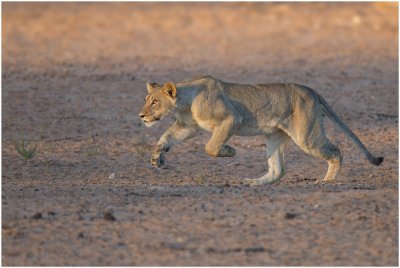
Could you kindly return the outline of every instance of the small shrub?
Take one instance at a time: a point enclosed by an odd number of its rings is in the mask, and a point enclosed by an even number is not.
[[[16,150],[21,157],[29,162],[30,159],[33,158],[36,152],[37,147],[36,143],[34,146],[27,146],[24,141],[14,142],[14,146]]]
[[[30,173],[30,161],[35,155],[37,149],[37,145],[35,142],[35,144],[31,146],[27,146],[24,141],[20,141],[18,142],[14,142],[14,146],[19,155],[25,160],[27,161],[27,171],[29,175]]]

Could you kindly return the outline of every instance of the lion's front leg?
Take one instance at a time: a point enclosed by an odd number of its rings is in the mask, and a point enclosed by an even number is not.
[[[196,126],[192,125],[191,126],[185,125],[175,120],[175,123],[161,136],[155,149],[152,154],[151,159],[151,164],[155,166],[160,167],[165,164],[165,152],[168,152],[172,146],[184,140],[194,136],[196,132],[197,128]]]
[[[157,146],[157,147],[153,152],[151,156],[151,164],[154,166],[160,167],[164,165],[165,163],[165,149],[162,149]]]
[[[205,149],[207,153],[211,156],[216,157],[233,157],[236,153],[235,149],[225,144],[232,134],[232,129],[234,125],[234,117],[229,117],[223,121],[220,125],[214,128],[213,133],[211,138],[206,145]]]

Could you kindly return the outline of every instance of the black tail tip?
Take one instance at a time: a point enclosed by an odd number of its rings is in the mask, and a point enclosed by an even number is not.
[[[384,158],[385,157],[374,157],[371,162],[375,165],[378,166],[383,162]]]

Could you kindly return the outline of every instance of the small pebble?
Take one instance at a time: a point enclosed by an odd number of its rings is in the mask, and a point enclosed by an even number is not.
[[[104,219],[108,221],[116,221],[116,219],[113,214],[109,211],[108,211],[104,213]]]
[[[32,219],[38,220],[36,219],[42,219],[42,213],[39,212],[35,213],[32,217]]]

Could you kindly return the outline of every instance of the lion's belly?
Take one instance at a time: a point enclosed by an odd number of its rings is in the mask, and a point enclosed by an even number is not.
[[[252,127],[240,127],[234,131],[233,134],[239,136],[255,136],[264,134],[265,132],[258,128]]]
[[[267,126],[269,125],[260,126],[256,123],[247,123],[245,122],[239,126],[234,130],[233,134],[239,136],[250,136],[265,135],[270,134],[274,132],[278,129],[276,126]]]

